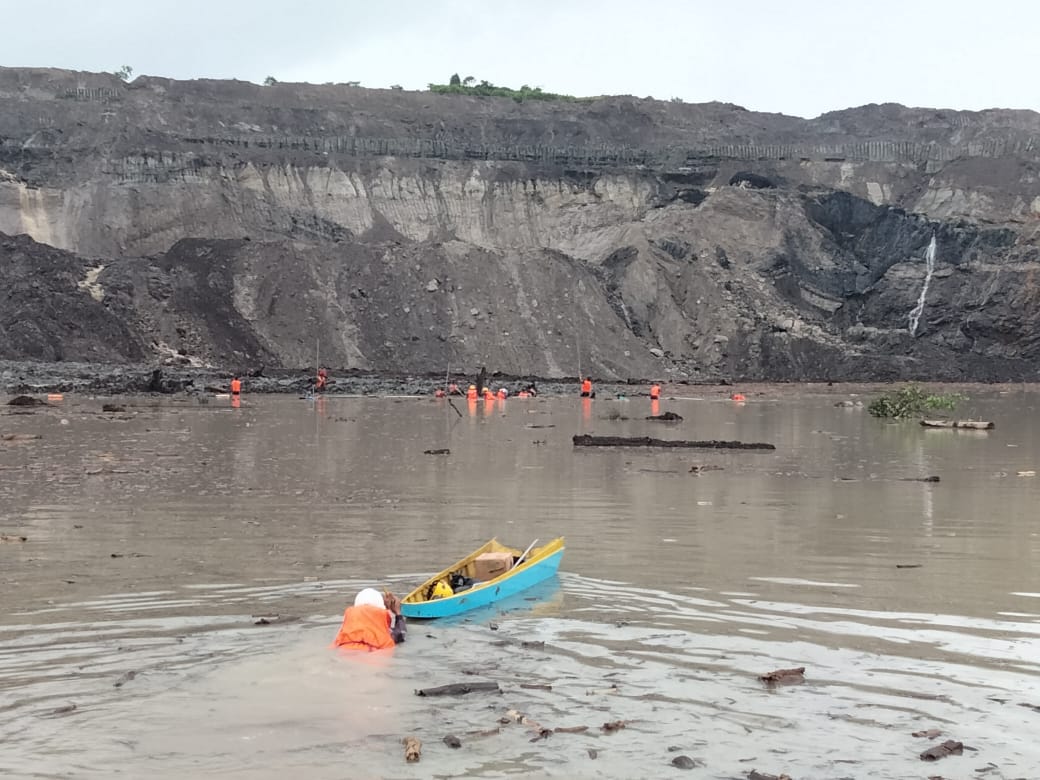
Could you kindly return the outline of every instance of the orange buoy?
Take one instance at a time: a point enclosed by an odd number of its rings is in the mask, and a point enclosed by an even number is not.
[[[731,400],[739,402],[745,402],[746,400],[745,395],[740,393],[736,393],[731,396]]]

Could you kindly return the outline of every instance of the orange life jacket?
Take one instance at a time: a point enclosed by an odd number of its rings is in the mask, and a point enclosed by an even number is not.
[[[445,397],[446,394],[444,390],[439,388],[435,390],[434,395],[437,398],[441,398]]]
[[[661,390],[660,386],[655,384],[655,385],[651,386],[650,391],[650,399],[659,399]]]
[[[389,611],[384,608],[368,605],[348,607],[345,611],[342,624],[332,646],[360,650],[373,651],[393,648],[395,644],[390,631],[391,619]]]
[[[239,394],[241,391],[241,381],[236,378],[231,380],[230,385],[230,390],[231,394]]]
[[[526,391],[520,391],[518,394],[518,398],[526,398],[530,397],[530,394]]]
[[[475,387],[470,387],[467,391],[467,399],[473,400],[478,397],[477,391]]]
[[[581,393],[591,393],[592,389],[592,384],[591,380],[586,378],[582,383],[581,388]]]
[[[507,391],[504,389],[500,389],[497,394],[497,397],[502,400],[503,400],[507,398]]]

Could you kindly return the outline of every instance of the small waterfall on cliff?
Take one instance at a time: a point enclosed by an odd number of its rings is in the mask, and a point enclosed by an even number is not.
[[[934,233],[927,248],[925,257],[926,261],[925,277],[922,289],[916,305],[909,314],[909,331],[912,336],[916,336],[920,318],[924,309],[927,292],[935,269],[936,241]]]

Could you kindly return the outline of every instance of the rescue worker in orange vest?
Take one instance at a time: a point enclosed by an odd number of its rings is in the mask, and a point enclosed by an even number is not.
[[[444,398],[446,395],[445,391],[441,388],[437,388],[434,393],[435,398]]]
[[[468,388],[466,394],[467,400],[475,400],[478,398],[478,394],[476,386],[471,384]]]
[[[318,371],[315,386],[315,392],[322,392],[326,391],[328,378],[326,369],[320,368]]]
[[[661,389],[659,385],[655,383],[651,386],[650,391],[650,400],[660,400]]]
[[[581,397],[586,398],[594,398],[595,396],[592,387],[592,382],[590,377],[585,377],[581,385]]]
[[[453,382],[448,385],[448,389],[447,391],[449,395],[461,395],[459,387],[456,383]]]
[[[495,396],[489,387],[484,387],[484,401],[491,401],[495,400]]]
[[[506,388],[500,388],[497,394],[498,400],[504,400],[508,397],[508,392]]]
[[[373,651],[391,648],[405,640],[406,632],[406,619],[401,615],[399,599],[391,593],[381,594],[373,588],[365,588],[356,595],[354,605],[346,609],[341,626],[332,646],[338,648]]]
[[[230,391],[231,395],[236,396],[241,393],[241,380],[237,377],[233,377],[230,383]]]

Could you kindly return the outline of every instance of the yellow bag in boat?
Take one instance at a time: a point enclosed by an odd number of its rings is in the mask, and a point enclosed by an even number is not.
[[[439,580],[434,586],[432,590],[431,598],[434,599],[450,597],[454,595],[454,592],[450,585],[444,580]]]

